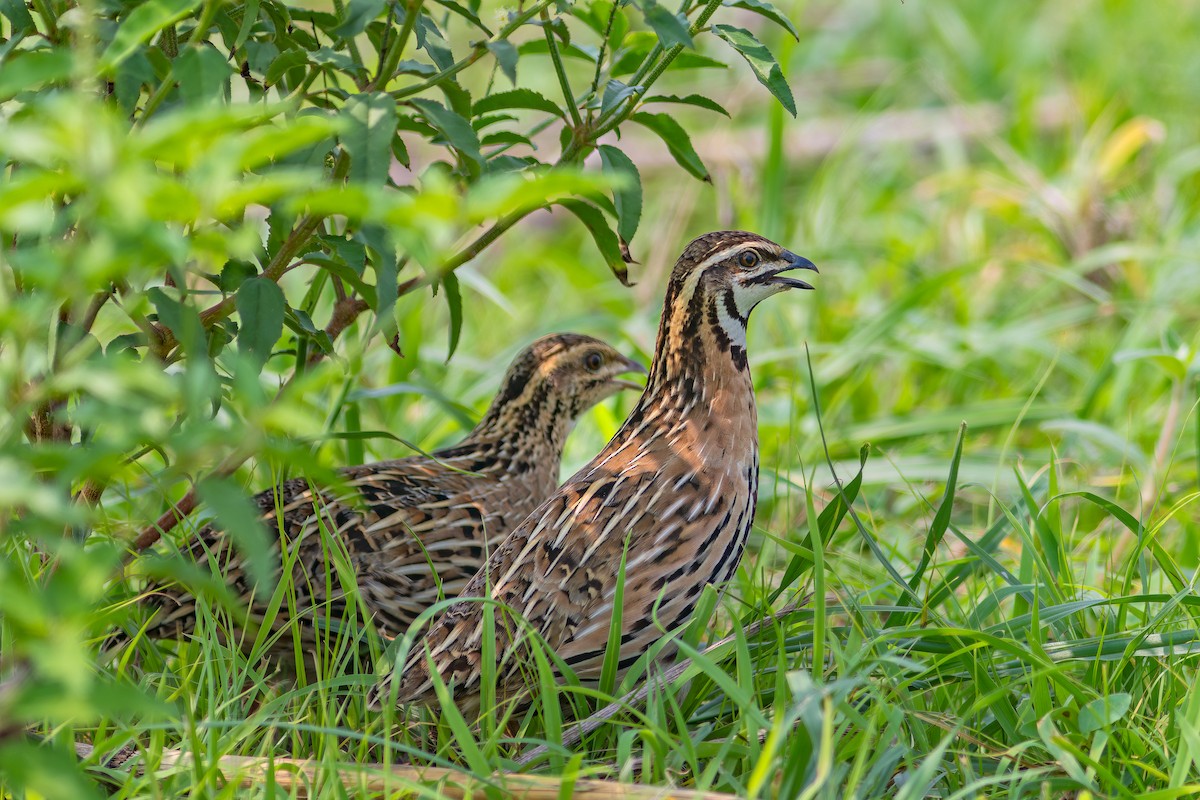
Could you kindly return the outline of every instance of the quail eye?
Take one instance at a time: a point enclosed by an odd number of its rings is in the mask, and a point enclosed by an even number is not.
[[[585,368],[590,372],[597,372],[602,365],[602,358],[600,354],[596,352],[591,352],[586,355],[584,361]]]
[[[739,254],[738,259],[739,264],[746,269],[757,265],[760,259],[759,255],[754,250],[747,250]]]

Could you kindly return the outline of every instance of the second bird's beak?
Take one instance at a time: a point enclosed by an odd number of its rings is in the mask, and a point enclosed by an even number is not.
[[[625,364],[625,368],[621,373],[634,373],[642,375],[648,375],[647,369],[640,363],[631,359],[626,359]],[[633,389],[639,391],[644,390],[644,385],[635,381],[631,380],[614,377],[611,382],[619,387]]]
[[[781,257],[787,262],[785,266],[774,271],[766,276],[764,282],[786,288],[796,288],[808,290],[815,288],[805,281],[789,277],[782,277],[781,273],[799,269],[805,269],[818,272],[817,267],[808,259],[785,250]]]

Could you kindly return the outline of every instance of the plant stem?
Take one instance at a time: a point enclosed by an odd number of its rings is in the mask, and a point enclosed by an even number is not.
[[[33,0],[33,4],[46,27],[46,36],[52,43],[58,43],[59,35],[59,30],[57,26],[57,19],[49,4],[49,0]]]
[[[487,44],[506,39],[523,24],[546,8],[553,4],[556,0],[542,0],[535,5],[515,16],[493,39],[476,44],[472,53],[438,74],[410,87],[392,92],[392,96],[397,100],[402,100],[420,93],[438,84],[447,78],[451,77],[482,58],[488,51]]]
[[[591,94],[594,95],[598,92],[599,83],[603,64],[609,39],[619,7],[618,3],[613,3],[610,12],[596,62],[596,67],[591,87]]]
[[[305,215],[296,225],[264,270],[261,277],[276,282],[285,274],[294,258],[307,243],[325,218],[321,215]],[[236,306],[235,296],[230,295],[200,313],[201,323],[206,330],[232,313]],[[160,359],[166,359],[179,343],[171,331],[160,323],[153,326],[158,342],[151,342],[151,346]],[[349,157],[345,151],[338,154],[333,168],[332,181],[336,183],[344,179],[349,168]]]
[[[630,86],[640,86],[639,90],[629,97],[627,101],[603,114],[597,121],[593,136],[598,137],[616,127],[627,118],[635,108],[638,101],[663,73],[684,48],[684,45],[675,45],[665,51],[665,55],[660,62],[651,66],[655,54],[663,49],[657,45],[630,81]],[[708,0],[696,20],[689,28],[690,35],[696,35],[721,5],[722,0]]]
[[[574,99],[560,54],[550,26],[550,16],[544,7],[540,14],[543,23],[543,31],[554,68],[563,94],[564,100],[576,131],[582,127],[583,122],[575,103]]]
[[[412,32],[420,15],[424,0],[416,0],[405,7],[405,18],[396,42],[381,57],[377,74],[375,78],[368,86],[368,90],[380,89],[393,79],[394,75]]]
[[[358,67],[365,67],[361,54],[352,36],[345,39],[345,43],[352,59]],[[345,23],[345,6],[342,0],[332,0],[333,6],[336,14],[340,21]]]
[[[158,108],[166,98],[175,84],[173,64],[171,70],[147,101],[140,117],[133,122],[134,129],[142,126],[145,122]],[[212,24],[219,7],[221,0],[209,0],[205,4],[195,27],[191,30],[186,39],[180,46],[190,45],[194,41],[205,33]]]

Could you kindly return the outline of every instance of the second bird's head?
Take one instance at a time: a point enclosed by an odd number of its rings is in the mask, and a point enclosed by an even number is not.
[[[561,333],[541,337],[521,351],[509,366],[493,405],[497,409],[510,405],[553,406],[572,417],[582,413],[595,404],[625,388],[642,389],[641,384],[620,377],[632,373],[646,374],[642,365],[624,356],[605,342],[583,334]]]

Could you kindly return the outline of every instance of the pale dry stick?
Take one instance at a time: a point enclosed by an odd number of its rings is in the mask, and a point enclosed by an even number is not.
[[[564,795],[585,800],[734,800],[735,795],[648,785],[627,784],[606,780],[580,778],[575,780],[513,773],[495,773],[484,780],[461,771],[443,768],[390,765],[374,763],[338,768],[335,779],[345,789],[391,795],[420,786],[435,785],[440,798],[462,798],[479,796],[488,788],[499,788],[503,796],[528,800],[557,800]],[[226,781],[244,788],[253,788],[271,782],[285,793],[295,791],[298,797],[323,796],[328,787],[327,765],[317,760],[226,755],[218,758],[216,764]],[[191,767],[194,762],[192,755],[177,749],[165,749],[160,756],[160,770]],[[132,759],[122,756],[124,749],[104,764],[111,769],[124,769]],[[76,755],[83,760],[95,753],[91,745],[76,743]],[[134,766],[130,773],[142,774],[142,768]]]
[[[640,687],[597,711],[569,729],[563,734],[560,744],[563,748],[572,747],[616,714],[643,702],[654,689],[668,685],[680,677],[691,666],[692,658],[684,658],[657,677],[648,677]],[[811,594],[789,604],[779,611],[753,623],[745,628],[743,635],[748,638],[756,634],[769,623],[785,618],[810,600]],[[549,751],[549,745],[539,745],[516,760],[517,765],[525,765]],[[736,634],[731,634],[706,647],[700,654],[706,654],[736,640]]]

